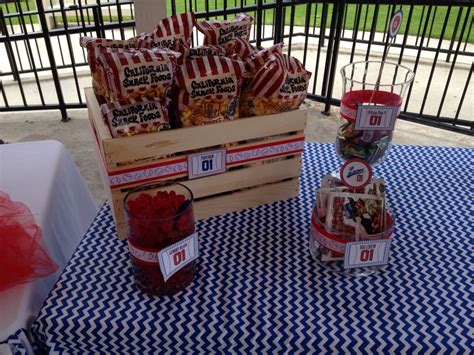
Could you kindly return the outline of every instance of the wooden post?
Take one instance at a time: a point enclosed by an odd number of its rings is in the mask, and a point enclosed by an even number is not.
[[[136,27],[137,33],[148,32],[152,32],[158,22],[163,18],[167,16],[166,0],[134,0],[135,15],[136,23]]]

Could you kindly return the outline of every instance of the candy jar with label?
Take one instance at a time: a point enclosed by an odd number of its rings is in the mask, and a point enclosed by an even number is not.
[[[196,266],[196,260],[199,255],[198,235],[195,229],[192,192],[184,185],[177,183],[148,183],[135,188],[127,194],[124,200],[129,252],[135,280],[139,288],[146,293],[158,295],[169,295],[177,293],[190,284],[195,274]]]
[[[414,72],[407,68],[396,63],[373,61],[365,61],[352,63],[342,67],[341,71],[343,87],[343,95],[341,101],[340,115],[347,121],[339,129],[336,141],[336,149],[340,158],[344,161],[356,158],[364,160],[372,166],[380,164],[387,156],[392,140],[395,121],[400,112],[404,96],[414,77]]]

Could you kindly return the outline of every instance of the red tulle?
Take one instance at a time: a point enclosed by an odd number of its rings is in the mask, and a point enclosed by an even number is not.
[[[36,225],[34,217],[28,207],[20,202],[12,201],[7,194],[0,191],[0,292],[18,284],[27,283],[53,273],[57,270],[57,266],[50,258],[45,250],[41,245],[41,231],[40,226]]]

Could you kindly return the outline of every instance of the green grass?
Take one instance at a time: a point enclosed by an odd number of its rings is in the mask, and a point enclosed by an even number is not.
[[[436,38],[440,38],[448,7],[438,6],[430,37]],[[362,7],[359,30],[364,30],[364,22],[366,31],[370,31],[374,19],[375,5],[368,6],[368,12],[366,17],[367,4]],[[414,6],[411,23],[409,30],[410,35],[417,35],[420,22],[422,18],[423,6]],[[386,20],[389,9],[389,5],[380,5],[379,12],[376,22],[376,32],[386,32]],[[443,39],[452,39],[456,20],[458,14],[459,8],[452,8],[449,16],[447,25]],[[297,26],[305,26],[307,5],[296,5],[294,8],[294,24]],[[311,8],[310,27],[312,27],[316,16],[316,27],[320,27],[323,4],[312,4]],[[357,5],[347,5],[347,16],[345,29],[354,29]],[[405,33],[407,25],[407,19],[410,6],[403,6],[404,19],[400,31],[401,35]],[[209,0],[209,10],[217,9],[221,9],[223,5],[223,0]],[[266,10],[264,14],[264,20],[265,24],[273,24],[273,18],[274,14],[273,10]],[[205,11],[205,0],[197,0],[197,7],[193,7],[193,11],[200,12]],[[289,26],[292,12],[291,7],[286,7],[285,20],[285,24]],[[176,9],[178,13],[187,10],[183,2],[177,0]],[[239,7],[241,1],[227,0],[228,7]],[[327,27],[331,24],[332,5],[328,6]],[[434,12],[433,8],[430,18],[426,35],[428,36]],[[471,31],[468,40],[470,43],[474,43],[474,31]],[[255,4],[257,0],[246,0],[247,5]],[[168,0],[168,11],[171,12],[171,0]],[[428,8],[426,7],[423,17],[423,26]],[[461,28],[458,28],[456,39],[459,39]],[[467,36],[468,28],[465,31],[463,41],[465,41]],[[465,18],[466,10],[464,10],[462,19]],[[470,22],[474,15],[470,14]],[[423,29],[422,25],[420,33]]]
[[[426,34],[428,37],[432,24],[431,38],[440,38],[443,25],[449,8],[438,5],[433,23],[434,7],[431,14]],[[414,6],[411,23],[408,33],[417,36],[422,20],[421,35],[426,17],[427,6],[423,15],[423,6]],[[375,5],[364,5],[362,7],[359,30],[370,31],[374,20]],[[375,24],[377,32],[385,32],[387,15],[390,5],[381,5]],[[459,8],[453,7],[450,12],[444,38],[448,40],[452,39]],[[307,5],[295,5],[294,10],[294,26],[305,26]],[[313,25],[319,27],[321,23],[322,4],[311,4],[310,31]],[[354,28],[357,5],[347,5],[347,17],[345,23],[345,28],[350,30]],[[35,0],[29,0],[21,3],[22,11],[32,11],[36,9]],[[399,33],[403,35],[406,31],[409,6],[403,6],[404,19]],[[263,19],[265,24],[273,24],[274,10],[265,10]],[[224,0],[209,0],[209,10],[222,9]],[[0,5],[4,13],[17,13],[16,5],[12,3]],[[190,2],[177,0],[176,5],[176,12],[183,12],[190,9],[184,6]],[[205,11],[205,0],[197,0],[197,7],[194,7],[195,0],[193,2],[193,11],[198,12]],[[474,30],[470,33],[468,39],[468,26],[465,31],[463,40],[474,44]],[[77,18],[74,11],[67,11],[67,22],[77,23]],[[289,26],[292,13],[291,7],[286,7],[285,14],[285,24]],[[117,16],[108,16],[104,10],[104,22],[118,22]],[[25,17],[25,23],[37,23],[39,18],[35,15]],[[332,4],[328,6],[327,27],[331,25]],[[227,0],[228,7],[240,6],[240,0]],[[19,18],[15,17],[10,20],[6,20],[7,25],[19,23]],[[56,15],[56,23],[63,23],[63,17]],[[245,0],[248,5],[255,4],[257,0]],[[171,0],[167,0],[168,4],[168,12],[171,13]],[[456,40],[459,40],[461,28],[457,29]],[[122,20],[131,20],[131,16],[124,16]],[[86,24],[88,23],[87,12],[84,10]],[[466,11],[465,9],[461,20],[464,20]],[[472,13],[469,18],[471,22],[474,15]],[[93,21],[91,12],[91,20]]]

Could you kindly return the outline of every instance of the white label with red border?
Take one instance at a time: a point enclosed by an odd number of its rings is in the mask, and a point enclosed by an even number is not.
[[[388,262],[390,251],[391,239],[384,240],[362,241],[347,243],[345,248],[344,257],[344,269],[366,267],[373,266],[386,265]]]
[[[364,105],[359,105],[357,111],[355,126],[355,130],[366,130],[379,131],[377,130],[392,131],[394,128],[396,119],[400,108],[397,106],[386,106]]]
[[[188,173],[189,179],[193,179],[216,174],[221,173],[226,171],[226,149],[220,149],[216,150],[196,153],[188,155]]]
[[[392,17],[391,21],[390,21],[388,33],[390,38],[392,38],[396,36],[400,30],[403,18],[403,12],[400,10],[395,13]]]
[[[188,237],[162,250],[158,254],[158,258],[162,274],[165,282],[174,274],[194,260],[196,260],[199,256],[199,248],[198,233],[196,232]]]
[[[340,170],[340,178],[345,186],[351,189],[357,189],[362,188],[368,184],[371,180],[372,176],[372,169],[368,163],[360,159],[353,159],[346,161]]]

